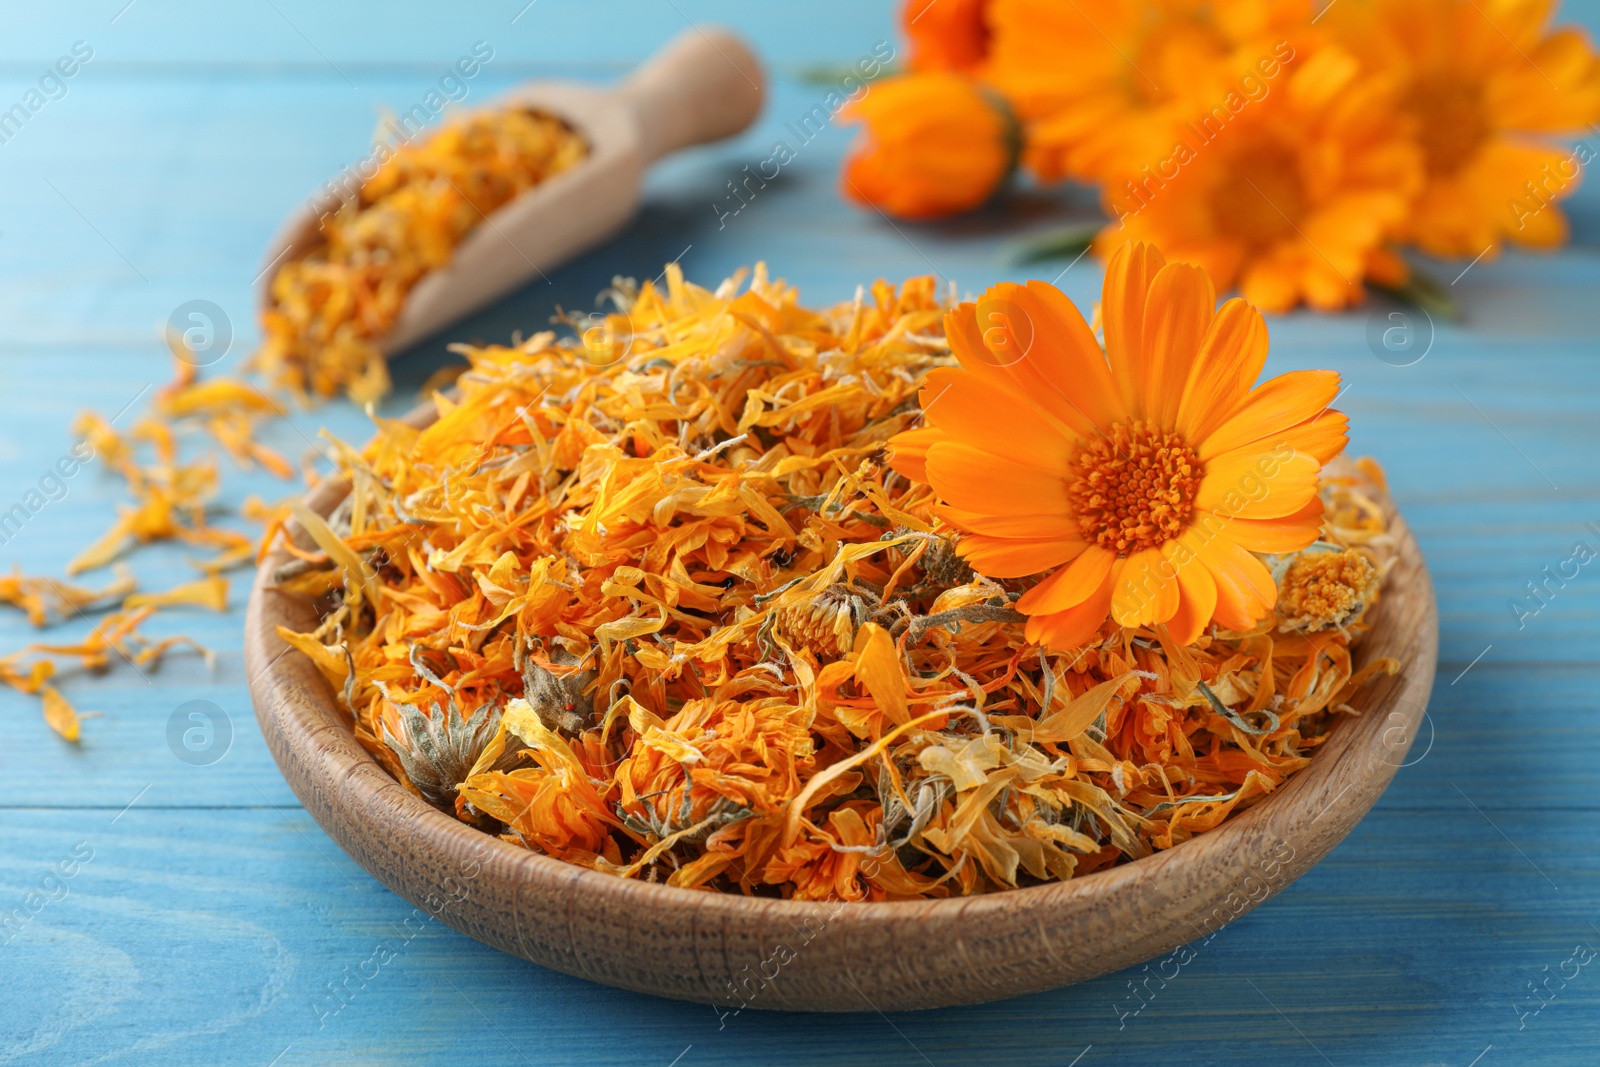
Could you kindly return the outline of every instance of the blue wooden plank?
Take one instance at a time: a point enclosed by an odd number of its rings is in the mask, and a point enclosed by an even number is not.
[[[128,811],[22,811],[9,815],[15,860],[0,876],[0,902],[21,907],[63,860],[80,859],[72,878],[59,876],[4,951],[8,973],[43,973],[49,980],[10,986],[1,1037],[18,1049],[39,1045],[17,1063],[91,1062],[125,1044],[152,1043],[132,1061],[172,1064],[372,1062],[666,1064],[692,1045],[684,1063],[852,1064],[886,1062],[971,1063],[1063,1064],[1091,1044],[1095,1062],[1152,1063],[1177,1042],[1205,1043],[1201,1063],[1318,1062],[1313,1047],[1340,1064],[1465,1063],[1491,1043],[1513,1062],[1577,1063],[1600,1010],[1600,982],[1583,970],[1535,1015],[1525,986],[1559,970],[1577,944],[1600,945],[1594,928],[1600,857],[1567,847],[1592,816],[1570,811],[1531,825],[1514,814],[1494,813],[1509,842],[1464,801],[1423,818],[1384,802],[1328,860],[1268,904],[1168,963],[995,1005],[884,1017],[871,1013],[821,1020],[746,1011],[736,1015],[607,990],[523,964],[420,917],[345,859],[299,810],[261,807],[226,812],[147,808],[142,801]]]

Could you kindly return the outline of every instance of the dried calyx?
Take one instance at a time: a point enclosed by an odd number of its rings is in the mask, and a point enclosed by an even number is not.
[[[521,668],[525,698],[547,728],[567,736],[575,735],[593,724],[594,706],[592,687],[597,676],[593,670],[584,669],[578,657],[558,648],[550,656],[548,664],[539,663],[530,656],[526,658]]]
[[[483,749],[494,736],[499,724],[500,710],[492,703],[485,703],[469,715],[460,713],[452,699],[446,709],[433,701],[426,715],[414,705],[397,704],[404,730],[404,737],[395,736],[385,723],[383,740],[399,760],[410,781],[427,802],[447,809],[454,803],[459,783],[464,781]]]

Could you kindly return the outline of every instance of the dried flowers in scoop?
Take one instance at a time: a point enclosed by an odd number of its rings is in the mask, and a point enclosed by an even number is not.
[[[541,112],[517,108],[477,111],[448,124],[425,139],[395,148],[355,197],[322,221],[322,243],[304,256],[279,266],[271,285],[273,306],[263,313],[264,341],[254,360],[267,377],[301,395],[332,396],[343,390],[360,403],[377,399],[389,391],[388,371],[376,342],[398,319],[407,296],[424,275],[449,263],[460,240],[490,214],[525,191],[581,161],[588,154],[584,140],[559,119]]]

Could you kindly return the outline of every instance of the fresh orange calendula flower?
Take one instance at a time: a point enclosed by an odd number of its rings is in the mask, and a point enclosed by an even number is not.
[[[864,138],[845,164],[842,187],[846,196],[900,218],[928,219],[977,208],[993,194],[1011,170],[1015,156],[1012,124],[999,101],[975,83],[952,73],[933,72],[895,77],[873,85],[867,95],[844,110],[845,119],[865,124]]]
[[[1360,301],[1367,277],[1389,285],[1405,273],[1385,245],[1401,225],[1422,181],[1421,155],[1396,113],[1393,82],[1363,70],[1352,54],[1329,45],[1297,62],[1270,94],[1211,126],[1201,121],[1157,164],[1108,184],[1104,194],[1107,210],[1117,220],[1098,237],[1097,248],[1104,256],[1133,241],[1157,243],[1172,258],[1200,265],[1222,289],[1237,287],[1243,297],[1265,311],[1285,311],[1303,302],[1327,311]]]
[[[980,66],[987,57],[990,38],[986,15],[991,0],[907,0],[901,11],[902,26],[911,48],[909,64],[911,70],[969,72]]]
[[[945,331],[960,366],[931,371],[921,397],[928,427],[895,437],[890,461],[904,475],[931,485],[941,500],[940,516],[965,533],[958,550],[977,572],[1002,579],[1050,572],[1015,603],[1029,617],[1025,637],[1061,650],[1081,646],[1095,636],[1108,617],[1124,627],[1165,625],[1178,644],[1192,643],[1213,622],[1229,630],[1248,629],[1268,614],[1277,597],[1272,575],[1255,553],[1293,553],[1315,542],[1324,512],[1317,494],[1321,467],[1345,447],[1346,417],[1329,409],[1340,380],[1333,371],[1297,371],[1253,387],[1267,357],[1268,337],[1260,312],[1240,298],[1217,307],[1212,282],[1200,268],[1166,261],[1153,246],[1131,243],[1114,256],[1103,287],[1104,351],[1074,305],[1058,289],[1040,282],[1000,285],[948,313]]]
[[[1028,128],[1027,167],[1045,181],[1067,178],[1098,181],[1126,168],[1153,162],[1171,148],[1174,132],[1191,113],[1224,103],[1232,95],[1255,96],[1292,58],[1312,15],[1307,0],[1239,0],[1224,4],[1187,0],[1101,0],[1093,5],[1044,0],[992,0],[987,16],[992,33],[984,76],[1004,93]]]
[[[1583,166],[1594,154],[1585,147],[1575,153],[1554,141],[1558,135],[1575,134],[1600,121],[1600,58],[1582,33],[1574,29],[1547,29],[1555,5],[1545,0],[1351,0],[1330,11],[1327,28],[1370,66],[1401,79],[1400,105],[1412,123],[1426,163],[1426,182],[1402,236],[1436,255],[1474,257],[1496,251],[1503,241],[1534,248],[1555,247],[1567,238],[1567,221],[1555,204],[1577,190]]]

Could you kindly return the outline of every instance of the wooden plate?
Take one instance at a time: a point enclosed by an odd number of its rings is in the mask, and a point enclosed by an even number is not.
[[[451,926],[493,947],[577,977],[670,998],[752,1008],[820,1011],[909,1010],[998,999],[1078,982],[1155,957],[1213,933],[1294,881],[1333,848],[1372,806],[1405,758],[1430,695],[1437,653],[1437,610],[1425,563],[1405,523],[1385,499],[1400,551],[1356,663],[1393,655],[1405,666],[1398,676],[1377,678],[1360,693],[1361,716],[1339,724],[1309,767],[1255,806],[1208,833],[1149,857],[1065,882],[973,897],[913,902],[837,904],[795,902],[671,888],[593,872],[500,841],[455,820],[407,792],[356,743],[349,720],[309,658],[280,641],[276,624],[306,632],[318,623],[311,605],[271,588],[270,575],[290,557],[279,549],[258,570],[247,614],[246,659],[258,721],[283,774],[309,813],[346,852],[386,886]],[[310,506],[326,515],[349,490],[331,482],[312,495]]]

